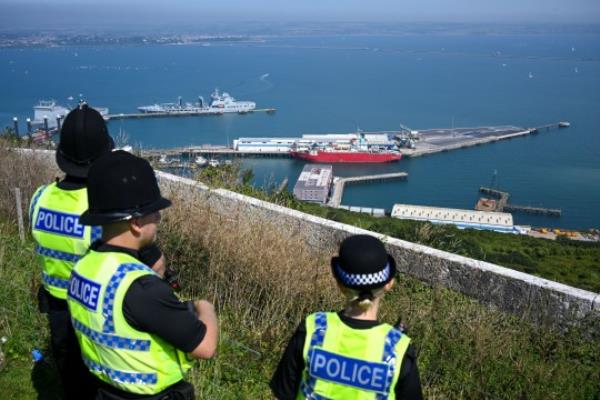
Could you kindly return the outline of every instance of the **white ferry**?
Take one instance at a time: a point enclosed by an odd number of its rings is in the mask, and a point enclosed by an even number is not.
[[[256,107],[256,103],[251,101],[238,101],[226,92],[220,93],[217,88],[211,95],[211,103],[206,106],[202,96],[199,97],[197,103],[183,103],[181,96],[176,103],[164,103],[138,107],[138,110],[143,113],[157,113],[180,114],[208,114],[239,113],[245,113],[253,111]]]

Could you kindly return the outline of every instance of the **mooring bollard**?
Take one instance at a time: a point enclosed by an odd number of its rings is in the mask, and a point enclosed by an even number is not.
[[[21,193],[20,188],[15,188],[15,196],[17,212],[19,235],[21,242],[25,241],[24,227],[23,220],[23,216],[21,202],[22,204]]]

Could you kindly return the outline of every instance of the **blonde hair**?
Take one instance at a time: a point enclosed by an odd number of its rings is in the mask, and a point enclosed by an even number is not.
[[[380,298],[385,294],[385,290],[383,287],[376,289],[370,290],[371,295],[365,298],[361,295],[365,291],[361,291],[344,287],[341,289],[346,297],[348,303],[359,308],[360,310],[365,311],[369,310],[373,305],[376,300]]]

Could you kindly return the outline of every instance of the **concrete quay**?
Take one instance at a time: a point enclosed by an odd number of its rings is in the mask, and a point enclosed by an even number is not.
[[[214,116],[223,115],[223,112],[213,111],[184,111],[182,112],[166,112],[136,113],[127,113],[109,114],[104,116],[104,119],[108,121],[112,120],[133,119],[165,118],[174,117],[208,116]],[[245,114],[265,112],[268,113],[273,113],[277,110],[273,108],[265,108],[263,109],[256,109],[249,111],[238,112],[238,114]]]
[[[554,209],[539,207],[535,207],[512,204],[508,203],[510,197],[510,193],[486,187],[480,187],[479,191],[497,199],[490,204],[487,199],[480,199],[474,208],[479,211],[513,212],[520,212],[532,214],[544,215],[556,217],[560,217],[563,212],[559,209]]]
[[[496,127],[458,128],[451,129],[447,128],[442,129],[420,130],[418,133],[418,139],[415,143],[415,148],[411,149],[401,148],[402,156],[413,158],[463,148],[471,147],[487,143],[519,137],[528,135],[534,132],[532,129],[510,126],[500,126]]]
[[[332,207],[339,208],[341,204],[344,189],[346,184],[350,184],[388,180],[397,179],[407,179],[408,175],[406,172],[397,172],[395,173],[391,173],[372,175],[343,178],[337,177],[334,180],[332,192],[328,205]]]
[[[142,156],[149,158],[157,158],[163,155],[174,157],[189,156],[195,156],[199,155],[212,157],[215,156],[238,157],[273,158],[271,157],[289,158],[289,153],[285,152],[272,151],[272,152],[263,151],[259,152],[245,151],[239,151],[227,146],[205,145],[194,146],[165,149],[146,149],[142,150]]]

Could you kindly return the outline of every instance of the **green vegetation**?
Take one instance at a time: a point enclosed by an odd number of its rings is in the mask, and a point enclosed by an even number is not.
[[[51,356],[41,362],[33,364],[31,354],[32,349],[40,349],[46,354],[48,331],[46,318],[37,311],[37,289],[39,282],[39,275],[36,265],[33,246],[30,241],[22,245],[14,226],[3,223],[0,226],[0,303],[0,336],[7,337],[7,342],[0,349],[6,355],[6,365],[0,370],[0,399],[25,399],[36,398],[34,387],[43,388],[43,399],[54,399],[57,387],[56,373],[52,364]]]
[[[251,220],[242,212],[225,216],[214,213],[202,200],[202,195],[187,192],[170,194],[175,205],[165,212],[159,234],[160,244],[170,263],[179,270],[184,289],[180,295],[184,298],[205,297],[214,302],[221,320],[222,333],[218,356],[213,360],[199,363],[190,376],[200,399],[270,399],[268,381],[290,335],[305,315],[316,310],[335,310],[341,307],[341,298],[330,274],[328,265],[331,254],[318,253],[275,223]],[[530,325],[526,319],[507,315],[450,290],[437,287],[432,288],[405,276],[400,276],[394,290],[384,300],[381,319],[393,323],[401,315],[410,328],[409,333],[419,353],[419,365],[426,399],[597,399],[600,391],[600,341],[583,339],[577,330],[561,333]],[[56,382],[50,353],[45,353],[47,363],[32,363],[30,353],[33,348],[46,349],[48,339],[45,318],[37,312],[35,295],[39,284],[39,270],[35,262],[31,238],[21,244],[16,231],[13,187],[20,186],[26,199],[38,184],[48,181],[55,170],[45,169],[30,158],[0,150],[0,160],[8,172],[0,171],[0,335],[9,339],[1,348],[8,356],[0,376],[0,399],[56,398]],[[414,235],[416,239],[459,250],[465,246],[461,233],[421,224],[401,224],[397,235]],[[371,228],[384,221],[296,203],[316,213],[335,213],[332,217],[339,220],[354,217],[358,225]],[[243,186],[244,191],[288,205],[294,202],[286,193],[260,192]],[[220,181],[231,179],[221,174]]]
[[[186,214],[188,208],[177,199],[179,205],[165,214],[161,244],[173,264],[180,268],[185,298],[207,297],[215,302],[221,319],[222,333],[218,356],[212,361],[200,362],[190,375],[200,399],[270,399],[268,382],[289,337],[305,313],[320,309],[337,309],[341,307],[339,295],[327,268],[327,255],[315,255],[266,226],[258,228],[235,216],[228,221],[210,215],[200,206],[192,216]],[[428,287],[414,280],[401,277],[395,289],[384,301],[382,319],[393,323],[401,314],[410,327],[410,334],[419,352],[419,363],[425,394],[430,399],[464,398],[593,399],[600,390],[600,342],[584,340],[576,331],[563,334],[539,329],[518,319],[482,306],[466,297],[446,289]],[[0,334],[10,339],[3,348],[7,355],[7,363],[0,375],[0,394],[1,398],[24,399],[36,398],[55,399],[57,387],[50,353],[45,351],[45,362],[32,364],[30,353],[33,348],[47,349],[47,332],[45,319],[37,313],[35,292],[40,280],[31,241],[21,244],[14,226],[3,223],[0,227],[0,274],[2,278],[0,304]],[[201,232],[193,229],[200,223],[204,228]]]
[[[251,187],[248,180],[236,179],[237,176],[247,176],[252,172],[246,171],[239,172],[236,164],[219,169],[213,168],[203,170],[197,178],[212,187],[226,187],[235,191],[328,219],[356,226],[408,241],[418,243],[465,256],[515,269],[523,272],[595,292],[600,294],[600,243],[592,243],[563,239],[555,241],[518,235],[505,234],[488,231],[462,230],[450,225],[434,225],[430,223],[387,218],[378,218],[339,209],[335,209],[298,201],[288,191],[276,192],[273,187],[258,189]]]

